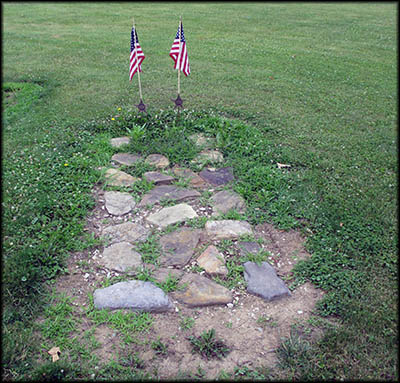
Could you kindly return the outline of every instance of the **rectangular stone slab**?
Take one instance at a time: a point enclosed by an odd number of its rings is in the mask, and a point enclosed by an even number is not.
[[[158,212],[150,215],[147,217],[147,221],[152,224],[159,226],[163,228],[169,226],[167,225],[178,223],[190,219],[194,218],[198,216],[191,206],[186,204],[179,204],[173,206],[164,208]]]

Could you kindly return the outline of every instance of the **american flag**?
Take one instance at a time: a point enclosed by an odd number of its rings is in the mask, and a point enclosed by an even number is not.
[[[137,33],[137,32],[134,27],[132,27],[131,36],[131,43],[130,64],[130,73],[129,77],[131,81],[133,77],[137,70],[142,71],[141,66],[141,64],[145,57],[141,48],[139,44]]]
[[[171,48],[169,55],[174,60],[175,64],[174,69],[178,69],[182,71],[187,77],[190,73],[190,69],[188,56],[184,34],[182,22],[180,22],[177,33]],[[181,42],[181,48],[179,51],[179,39]],[[178,38],[181,36],[181,39]]]

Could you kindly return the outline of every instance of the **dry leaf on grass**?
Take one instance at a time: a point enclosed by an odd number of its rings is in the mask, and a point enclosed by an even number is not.
[[[285,164],[277,163],[277,165],[279,169],[287,167],[291,167],[291,165]]]
[[[60,348],[58,347],[55,347],[51,348],[48,352],[52,357],[52,361],[55,362],[58,360],[59,360]]]

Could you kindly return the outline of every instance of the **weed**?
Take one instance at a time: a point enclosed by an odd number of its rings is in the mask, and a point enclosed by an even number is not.
[[[162,342],[160,338],[156,339],[158,340],[152,342],[151,344],[151,348],[154,350],[156,355],[160,356],[164,356],[168,355],[168,345]]]
[[[259,325],[264,328],[267,326],[272,328],[278,326],[278,323],[271,318],[271,317],[263,315],[259,316],[256,322]]]
[[[221,358],[226,356],[230,351],[223,341],[216,339],[215,332],[214,328],[208,331],[204,331],[199,337],[193,336],[189,336],[188,340],[191,343],[193,352],[196,352],[208,359],[215,358],[221,359]]]
[[[181,316],[181,319],[179,323],[181,329],[185,331],[185,330],[189,330],[193,327],[195,323],[195,319],[192,317],[187,317]]]
[[[170,272],[164,282],[156,282],[155,284],[159,287],[166,293],[168,293],[174,291],[183,289],[183,287],[179,285],[179,278],[174,277]]]

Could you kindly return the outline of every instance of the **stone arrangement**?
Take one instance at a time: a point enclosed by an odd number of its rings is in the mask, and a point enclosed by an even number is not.
[[[242,197],[228,188],[234,180],[233,169],[229,167],[211,168],[204,167],[199,173],[176,165],[171,168],[168,158],[159,154],[152,154],[144,159],[139,155],[127,153],[118,153],[111,156],[112,168],[102,169],[105,173],[105,185],[129,187],[139,180],[117,168],[122,165],[128,166],[143,160],[154,166],[158,170],[144,173],[143,178],[155,185],[153,189],[143,195],[137,204],[130,193],[117,191],[104,191],[104,209],[108,216],[124,221],[103,228],[101,234],[107,245],[97,260],[104,269],[128,275],[130,280],[116,283],[108,287],[96,289],[93,294],[95,308],[128,309],[152,312],[174,311],[174,302],[190,307],[214,305],[231,305],[233,300],[232,291],[214,281],[213,277],[225,278],[229,273],[224,258],[216,246],[219,241],[227,239],[238,240],[242,235],[253,235],[253,227],[247,221],[219,219],[220,215],[229,212],[232,208],[239,213],[245,213],[246,205]],[[248,293],[267,301],[290,296],[290,292],[269,263],[246,262],[243,266]],[[161,254],[158,260],[158,266],[144,263],[140,251],[135,250],[135,246],[147,240],[152,232],[162,232],[158,242]],[[164,281],[171,276],[178,279],[181,288],[168,294],[151,282],[135,280],[135,274],[144,267],[149,268],[155,281]],[[223,155],[215,150],[205,149],[194,162],[201,163],[206,158],[217,164],[223,164]],[[241,255],[258,252],[262,249],[257,242],[238,242]],[[186,226],[187,221],[198,217],[207,217],[204,229],[199,229]],[[112,138],[110,144],[114,147],[120,148],[129,143],[129,137]],[[212,212],[199,201],[204,190],[212,193],[208,203],[212,208]],[[180,187],[173,183],[179,178],[184,179],[188,187]],[[200,274],[192,271],[188,264],[195,264],[203,270]],[[195,135],[193,141],[207,143],[206,139],[200,135]],[[180,224],[179,227],[163,234],[163,230],[175,224]]]

